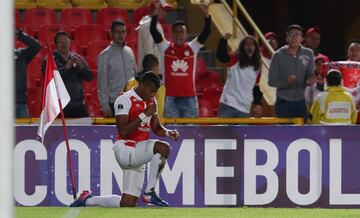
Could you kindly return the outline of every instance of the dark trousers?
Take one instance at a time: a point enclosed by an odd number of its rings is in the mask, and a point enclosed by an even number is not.
[[[82,101],[80,102],[70,102],[64,109],[64,116],[67,118],[74,118],[89,117],[89,115],[87,111],[86,107]]]
[[[308,114],[306,105],[305,100],[297,101],[288,101],[277,97],[275,105],[275,112],[277,116],[277,117],[284,118],[291,118],[300,117],[304,118],[304,123],[307,123],[308,118]]]
[[[115,116],[115,114],[114,103],[109,103],[109,106],[112,112],[112,115]]]

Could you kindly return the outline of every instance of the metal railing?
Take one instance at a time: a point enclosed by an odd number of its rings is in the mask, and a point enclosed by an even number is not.
[[[251,26],[255,32],[255,33],[259,38],[260,36],[260,40],[270,52],[272,54],[275,52],[259,28],[253,20],[252,18],[247,11],[243,5],[240,1],[241,0],[234,0],[233,3],[233,4],[237,4],[237,5],[241,12],[244,16],[245,18]],[[236,7],[235,8],[236,10]]]
[[[301,118],[287,118],[265,117],[257,118],[253,117],[247,118],[218,118],[212,117],[214,118],[161,118],[161,122],[164,124],[200,124],[219,125],[223,125],[230,124],[234,125],[239,124],[288,124],[303,125],[305,121]],[[110,124],[115,124],[115,118],[92,117],[94,118],[90,118],[91,124],[95,125]],[[16,118],[16,124],[39,124],[39,118]],[[72,120],[71,118],[66,120]]]
[[[214,21],[218,28],[221,34],[225,34],[227,32],[232,32],[233,37],[227,42],[234,52],[237,48],[239,43],[244,36],[248,35],[247,31],[238,18],[238,15],[240,12],[253,30],[257,39],[273,54],[274,51],[269,43],[265,37],[251,17],[243,5],[239,0],[234,0],[231,6],[224,0],[220,0],[222,7],[223,8],[219,8],[219,4],[215,4],[211,5],[214,9],[210,10],[211,14],[215,17],[221,17],[223,18],[227,16],[221,16],[217,13],[228,13],[229,17],[228,22],[232,19],[232,25],[228,28],[224,29],[222,25],[227,24],[218,21],[216,22]],[[275,102],[275,89],[268,86],[267,81],[267,77],[269,69],[269,65],[262,56],[262,75],[260,81],[260,87],[264,94],[264,98],[269,105],[273,105]]]

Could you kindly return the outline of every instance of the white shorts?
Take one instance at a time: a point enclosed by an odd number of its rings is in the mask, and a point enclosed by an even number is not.
[[[141,141],[136,143],[136,147],[132,147],[125,145],[126,140],[119,140],[115,142],[115,143],[113,148],[116,160],[120,166],[123,170],[123,192],[130,195],[139,197],[141,193],[144,181],[144,174],[145,164],[151,161],[154,155],[153,149],[155,143],[159,140],[151,140]]]

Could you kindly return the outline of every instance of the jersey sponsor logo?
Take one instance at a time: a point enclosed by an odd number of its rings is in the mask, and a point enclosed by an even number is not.
[[[150,127],[147,125],[143,126],[138,127],[138,130],[144,132],[149,132],[150,131]]]
[[[173,71],[174,72],[176,73],[180,71],[184,73],[186,73],[189,67],[187,62],[186,61],[182,59],[178,59],[173,61],[171,66]]]

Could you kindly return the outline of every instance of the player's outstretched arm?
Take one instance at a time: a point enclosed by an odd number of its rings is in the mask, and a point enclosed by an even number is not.
[[[152,130],[156,135],[164,137],[170,137],[174,140],[176,140],[179,138],[179,134],[177,130],[170,130],[165,128],[160,122],[160,120],[157,114],[154,114],[152,117],[151,122],[151,126]]]
[[[158,12],[160,6],[160,2],[159,1],[155,1],[155,8],[152,14],[152,17],[150,25],[150,32],[152,36],[155,43],[157,44],[162,42],[163,41],[163,37],[160,32],[159,32],[157,28]]]
[[[200,8],[204,14],[205,18],[205,23],[202,31],[198,37],[198,41],[200,44],[204,44],[208,37],[210,36],[211,32],[211,17],[209,13],[209,5],[206,3],[204,3],[200,5]]]

